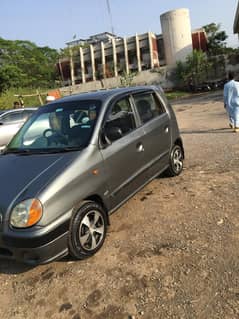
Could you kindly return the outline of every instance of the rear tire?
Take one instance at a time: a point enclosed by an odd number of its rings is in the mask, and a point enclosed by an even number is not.
[[[68,244],[69,248],[69,252],[71,256],[77,259],[83,259],[89,257],[93,255],[100,249],[104,242],[106,236],[107,228],[107,221],[106,214],[104,210],[101,205],[95,202],[91,201],[83,201],[78,208],[72,217],[70,225],[69,238]]]
[[[184,156],[182,147],[179,145],[174,145],[171,151],[169,161],[169,166],[167,170],[165,172],[167,176],[172,177],[179,175],[182,172],[183,168],[183,164]]]

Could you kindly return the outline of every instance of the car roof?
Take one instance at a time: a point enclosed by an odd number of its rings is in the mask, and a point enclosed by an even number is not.
[[[34,111],[38,109],[39,108],[33,107],[24,107],[26,108],[11,109],[0,109],[0,114],[13,112],[20,111],[29,110]]]
[[[146,91],[155,89],[155,87],[151,86],[135,86],[133,87],[129,87],[110,89],[106,89],[84,93],[81,93],[75,94],[58,99],[50,103],[47,103],[52,105],[56,103],[63,102],[72,102],[82,100],[99,100],[104,101],[107,99],[121,94],[128,93],[144,92]]]
[[[3,109],[5,110],[1,109],[0,112],[0,116],[1,118],[5,116],[6,115],[10,114],[14,112],[16,112],[20,114],[20,112],[27,111],[32,111],[33,114],[38,108],[32,108],[28,107],[30,108],[26,108],[12,109]]]

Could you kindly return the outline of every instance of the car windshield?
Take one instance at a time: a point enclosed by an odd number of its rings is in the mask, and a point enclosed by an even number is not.
[[[51,105],[50,104],[42,107],[29,119],[12,140],[6,149],[4,153],[15,152],[22,152],[26,154],[36,152],[56,152],[76,150],[84,148],[89,144],[95,124],[97,120],[101,106],[101,102],[97,100],[88,100],[86,101],[62,102],[62,103]]]

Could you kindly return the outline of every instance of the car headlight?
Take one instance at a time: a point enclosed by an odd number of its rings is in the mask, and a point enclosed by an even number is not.
[[[29,227],[34,225],[40,220],[42,216],[43,210],[41,202],[37,199],[28,199],[16,205],[12,211],[10,220],[10,224],[14,227],[19,228],[24,228]]]

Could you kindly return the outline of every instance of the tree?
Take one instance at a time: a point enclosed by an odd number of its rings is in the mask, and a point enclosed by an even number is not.
[[[194,87],[206,81],[210,72],[211,68],[211,64],[208,59],[206,54],[203,52],[199,50],[194,50],[193,52],[186,57],[186,61],[185,62],[179,61],[177,63],[176,70],[176,74],[178,81],[180,84],[180,86]]]
[[[23,41],[19,40],[13,41],[7,40],[0,38],[0,93],[11,87],[19,88],[22,87],[30,87],[34,88],[43,87],[53,87],[58,77],[55,66],[59,54],[57,50],[46,47],[39,47],[29,41]]]
[[[21,73],[21,69],[20,69],[16,66],[7,64],[7,65],[2,66],[0,69],[0,92],[3,92],[7,90],[11,87],[19,87],[19,83],[21,83],[21,80],[24,76],[25,75]]]
[[[215,55],[220,54],[224,52],[226,47],[226,43],[225,41],[228,37],[225,31],[220,31],[221,24],[220,26],[220,24],[210,23],[210,24],[203,26],[207,35],[208,43],[208,50],[210,55]]]
[[[131,72],[127,73],[124,69],[122,76],[121,74],[120,81],[122,86],[129,86],[133,85],[133,82],[134,78],[137,74],[137,72]]]

